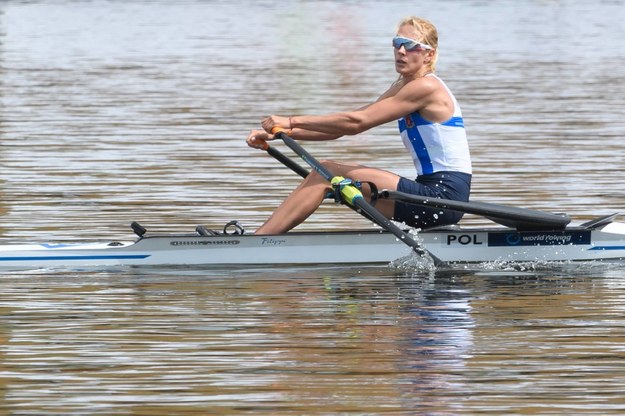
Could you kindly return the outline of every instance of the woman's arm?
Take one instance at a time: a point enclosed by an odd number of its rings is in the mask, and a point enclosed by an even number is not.
[[[266,132],[270,132],[276,127],[293,130],[295,135],[300,130],[320,133],[326,135],[321,137],[339,137],[343,135],[355,135],[371,128],[400,118],[421,109],[426,106],[431,96],[440,86],[436,79],[428,77],[414,80],[402,86],[393,86],[375,102],[357,110],[318,116],[295,116],[289,117],[271,116],[262,121],[262,125]]]
[[[308,141],[323,141],[334,140],[342,136],[342,135],[331,134],[315,131],[298,128],[292,128],[287,130],[287,134],[291,137],[297,140]]]
[[[340,135],[334,135],[301,129],[291,129],[286,131],[289,136],[297,140],[320,141],[333,140],[342,136]],[[247,144],[251,147],[263,149],[265,145],[265,142],[274,140],[274,135],[262,130],[252,130],[247,138]]]

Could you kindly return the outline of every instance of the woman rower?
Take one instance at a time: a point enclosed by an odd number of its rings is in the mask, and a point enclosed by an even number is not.
[[[434,74],[438,55],[438,35],[435,26],[427,20],[412,16],[401,20],[392,42],[394,50],[395,68],[400,77],[374,102],[357,110],[318,116],[299,115],[287,117],[272,115],[262,120],[263,130],[254,130],[247,136],[247,145],[262,149],[263,142],[275,139],[271,132],[276,128],[284,129],[289,136],[297,140],[333,140],[345,135],[355,135],[382,124],[398,119],[400,135],[414,162],[418,175],[415,181],[388,171],[356,164],[324,160],[324,165],[334,174],[365,183],[372,182],[380,189],[395,190],[411,194],[463,201],[469,200],[472,169],[468,143],[461,111],[456,99],[443,81]],[[286,232],[303,222],[320,206],[331,187],[325,179],[313,171],[283,202],[255,234],[278,234]],[[376,208],[387,218],[418,228],[426,228],[457,223],[462,217],[463,213],[423,207],[386,199],[377,201]],[[370,187],[363,185],[363,196],[370,198]]]

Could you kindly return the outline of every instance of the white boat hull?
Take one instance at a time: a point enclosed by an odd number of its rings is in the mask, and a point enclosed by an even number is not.
[[[30,269],[46,267],[85,267],[123,265],[274,265],[297,264],[383,264],[411,254],[411,249],[389,233],[368,230],[351,232],[297,232],[271,236],[237,235],[204,236],[194,235],[164,236],[151,236],[128,242],[104,242],[69,244],[0,245],[0,267],[15,269]],[[519,262],[585,261],[602,260],[625,260],[625,223],[612,222],[592,230],[581,227],[570,227],[563,231],[518,232],[505,228],[489,228],[434,230],[420,232],[417,236],[427,250],[443,261],[448,263]]]
[[[409,255],[412,250],[390,234],[374,231],[356,232],[310,233],[294,233],[272,236],[237,235],[217,236],[158,236],[142,238],[134,242],[118,242],[62,244],[10,245],[0,246],[0,267],[11,268],[65,266],[150,265],[238,265],[261,264],[265,265],[304,264],[320,264],[387,263],[398,257]]]

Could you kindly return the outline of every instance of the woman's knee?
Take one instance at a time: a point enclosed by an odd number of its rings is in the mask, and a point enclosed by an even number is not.
[[[321,165],[332,172],[334,174],[339,174],[338,171],[342,171],[343,169],[343,165],[335,161],[325,159],[320,161]]]
[[[327,184],[327,180],[323,177],[316,171],[315,170],[311,170],[302,183],[303,186],[317,185],[320,184]]]

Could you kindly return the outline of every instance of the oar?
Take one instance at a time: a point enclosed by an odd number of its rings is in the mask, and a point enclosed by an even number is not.
[[[397,200],[417,205],[451,210],[483,216],[503,225],[509,226],[515,228],[520,231],[541,230],[549,229],[554,230],[563,230],[571,220],[566,214],[556,214],[540,211],[481,202],[467,202],[435,198],[409,194],[397,191],[382,190],[379,197]]]
[[[383,190],[379,193],[378,198],[392,199],[422,206],[445,209],[483,216],[503,225],[515,228],[520,231],[553,229],[558,230],[564,229],[571,220],[566,214],[556,214],[540,211],[475,201],[466,202],[428,197],[404,193],[397,191]],[[299,175],[304,178],[309,174],[307,170],[275,148],[270,146],[267,142],[262,141],[263,145],[262,149],[284,165]]]
[[[374,222],[387,231],[393,234],[401,241],[412,248],[417,254],[423,257],[427,256],[431,257],[436,266],[444,265],[445,263],[430,252],[423,248],[408,234],[395,225],[365,200],[360,190],[350,182],[346,183],[343,177],[333,175],[330,171],[311,155],[301,146],[297,142],[281,131],[274,129],[274,133],[277,137],[282,139],[286,145],[303,159],[308,164],[325,179],[333,185],[338,186],[343,200],[349,205],[358,209],[357,211],[366,218]]]
[[[309,172],[304,168],[285,155],[277,149],[271,146],[265,141],[257,138],[256,140],[262,143],[262,150],[264,150],[270,155],[287,167],[289,168],[302,177],[305,178],[308,176]]]

